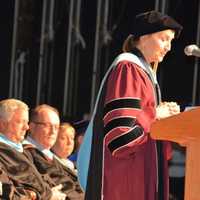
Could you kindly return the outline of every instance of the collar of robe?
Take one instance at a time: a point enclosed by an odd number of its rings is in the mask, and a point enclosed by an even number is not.
[[[7,138],[4,134],[0,133],[0,142],[1,142],[8,145],[13,148],[19,152],[23,152],[23,147],[21,143],[16,143]]]

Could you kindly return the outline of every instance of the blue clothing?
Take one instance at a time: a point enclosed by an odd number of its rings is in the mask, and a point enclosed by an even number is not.
[[[67,158],[73,162],[76,162],[77,160],[78,152],[76,152],[72,154]]]
[[[23,152],[23,147],[21,143],[16,143],[7,138],[6,136],[1,133],[0,134],[0,142],[1,142],[8,145],[13,148],[19,152]]]

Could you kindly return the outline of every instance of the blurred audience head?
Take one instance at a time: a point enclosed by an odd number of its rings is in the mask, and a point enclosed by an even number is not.
[[[79,151],[78,150],[83,140],[84,135],[89,123],[89,120],[83,120],[76,122],[73,124],[76,131],[75,142],[75,151]]]

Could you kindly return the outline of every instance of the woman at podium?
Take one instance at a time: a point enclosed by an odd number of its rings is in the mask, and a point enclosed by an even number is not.
[[[173,102],[165,102],[161,103],[160,90],[156,78],[156,70],[158,63],[162,61],[164,57],[171,48],[171,43],[173,39],[178,37],[181,31],[182,26],[169,16],[156,11],[151,11],[137,15],[134,23],[132,32],[125,41],[123,47],[124,53],[120,54],[114,61],[105,76],[101,85],[93,115],[87,131],[86,130],[85,138],[79,152],[78,161],[79,180],[86,191],[86,200],[131,200],[135,199],[140,200],[168,200],[168,188],[167,159],[169,158],[168,149],[168,145],[164,142],[157,142],[151,138],[149,133],[151,124],[155,121],[178,113],[180,112],[179,106]],[[88,150],[86,155],[84,147]],[[85,163],[89,164],[88,169]],[[83,177],[81,173],[86,173]],[[89,158],[87,162],[87,155]]]

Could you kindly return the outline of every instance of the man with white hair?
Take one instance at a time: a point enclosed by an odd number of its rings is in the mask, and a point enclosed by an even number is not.
[[[0,166],[5,174],[9,177],[11,184],[11,190],[7,193],[8,190],[4,190],[6,185],[3,181],[2,190],[2,194],[0,194],[3,199],[10,200],[10,199],[15,200],[64,200],[65,195],[61,193],[55,188],[50,188],[43,180],[40,174],[33,164],[27,158],[24,154],[22,143],[21,143],[29,127],[28,123],[29,117],[29,109],[27,105],[23,102],[19,100],[15,99],[6,99],[1,101],[0,102]],[[13,197],[13,192],[15,193]],[[12,185],[14,187],[14,191]]]
[[[0,101],[0,164],[2,168],[11,179],[17,184],[16,187],[25,189],[29,194],[33,196],[40,197],[37,199],[42,199],[45,195],[49,199],[50,192],[50,188],[45,185],[40,175],[36,169],[23,154],[23,148],[21,142],[24,138],[25,134],[29,127],[28,124],[28,106],[20,100],[12,99],[8,99]],[[10,197],[8,193],[6,199]]]

